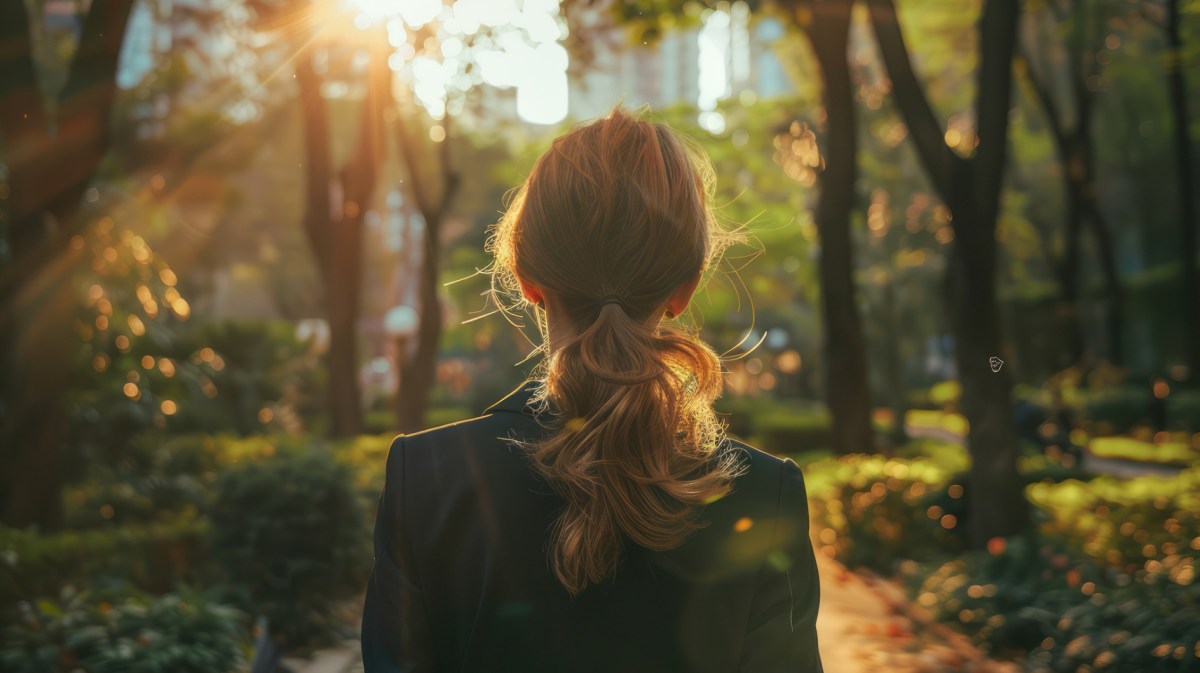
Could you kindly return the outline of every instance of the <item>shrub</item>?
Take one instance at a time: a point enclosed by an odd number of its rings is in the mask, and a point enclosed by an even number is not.
[[[1128,431],[1136,425],[1148,422],[1151,414],[1151,396],[1148,388],[1122,387],[1090,395],[1085,401],[1085,417],[1092,425],[1094,430],[1099,434],[1122,433]]]
[[[68,528],[79,529],[103,526],[145,524],[169,519],[187,507],[202,510],[206,509],[208,495],[205,484],[190,475],[163,476],[151,475],[120,482],[95,482],[68,489],[65,494],[65,523]]]
[[[831,441],[831,417],[825,409],[807,410],[773,409],[752,417],[752,441],[763,448],[778,454],[793,454],[828,447]]]
[[[1090,441],[1088,448],[1095,456],[1134,461],[1181,465],[1186,466],[1200,459],[1200,450],[1194,449],[1186,441],[1178,441],[1157,443],[1144,441],[1129,437],[1098,437]]]
[[[226,435],[186,435],[178,437],[164,437],[157,433],[146,433],[139,437],[125,459],[113,465],[98,465],[89,470],[87,482],[66,489],[66,526],[77,529],[101,526],[146,524],[165,519],[188,507],[206,511],[218,473],[245,462],[262,460],[280,453],[300,453],[312,443],[311,438],[268,435],[241,437]]]
[[[20,615],[5,629],[0,646],[0,668],[11,673],[66,673],[70,671],[137,673],[230,673],[241,670],[243,661],[244,616],[237,609],[209,601],[203,594],[182,587],[179,592],[153,598],[137,593],[112,602],[98,600],[91,594],[65,590],[59,601],[43,600],[19,605]]]
[[[1198,661],[1194,648],[1200,637],[1200,584],[1193,582],[1195,557],[1175,556],[1170,568],[1158,563],[1131,574],[1094,562],[1051,538],[1024,536],[996,542],[988,552],[975,552],[929,570],[914,563],[906,565],[904,573],[918,603],[930,609],[937,618],[964,630],[986,649],[1003,654],[1029,653],[1027,664],[1034,671],[1108,670],[1147,673],[1190,670]]]
[[[928,459],[890,459],[880,456],[854,455],[810,465],[806,475],[810,499],[810,507],[822,553],[834,555],[848,565],[890,570],[893,563],[904,558],[932,559],[962,547],[959,523],[963,517],[963,484],[953,482],[953,470]]]
[[[1167,427],[1173,430],[1179,430],[1191,433],[1200,432],[1200,390],[1186,390],[1171,393],[1168,397],[1166,403]]]
[[[305,418],[309,417],[313,401],[299,396],[302,391],[319,390],[319,361],[307,355],[307,346],[296,338],[294,325],[286,322],[225,321],[206,324],[193,335],[190,343],[184,344],[190,362],[204,371],[217,394],[196,395],[190,404],[181,405],[178,413],[170,418],[167,424],[174,432],[218,431],[245,434],[261,432],[265,426],[259,411],[290,394]],[[215,359],[209,356],[209,351],[215,353]]]
[[[208,521],[194,509],[189,508],[169,518],[149,525],[116,526],[84,531],[67,531],[45,534],[33,531],[0,527],[0,605],[9,605],[21,599],[31,600],[35,596],[56,595],[68,582],[96,588],[127,583],[144,590],[162,592],[180,582],[202,582],[213,574],[208,562]]]
[[[365,504],[372,507],[379,497],[384,485],[385,468],[389,450],[396,434],[383,434],[381,435],[363,435],[339,442],[335,447],[333,455],[336,461],[350,469],[354,476],[354,485],[362,497],[369,499]]]
[[[1040,528],[1047,534],[1063,540],[1089,557],[1129,570],[1154,560],[1164,563],[1168,557],[1191,550],[1194,554],[1200,538],[1200,468],[1191,468],[1171,477],[1148,476],[1125,480],[1108,477],[1097,478],[1088,483],[1071,480],[1056,484],[1038,483],[1028,489],[1030,500],[1041,509],[1045,520]]]
[[[334,610],[338,602],[364,588],[371,558],[370,537],[363,511],[356,499],[349,470],[326,455],[312,452],[300,455],[286,455],[254,463],[221,475],[211,515],[213,522],[212,550],[232,584],[231,599],[250,612],[267,616],[272,633],[282,636],[290,648],[324,644],[346,634]]]

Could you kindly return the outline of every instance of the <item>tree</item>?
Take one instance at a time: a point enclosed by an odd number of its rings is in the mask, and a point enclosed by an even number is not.
[[[1195,184],[1193,168],[1192,141],[1190,136],[1186,86],[1184,75],[1184,53],[1182,33],[1182,14],[1179,0],[1166,0],[1167,15],[1165,29],[1167,41],[1166,67],[1173,125],[1176,170],[1178,175],[1179,233],[1181,264],[1181,281],[1183,285],[1184,339],[1189,376],[1193,380],[1200,380],[1200,317],[1200,275],[1197,270],[1198,245],[1196,231],[1198,225],[1195,198]]]
[[[796,27],[805,31],[812,45],[821,74],[826,121],[825,136],[825,166],[819,177],[820,193],[815,215],[821,248],[819,262],[825,348],[828,403],[833,417],[832,440],[834,449],[841,453],[872,451],[874,445],[866,362],[866,349],[854,282],[854,255],[850,226],[857,176],[857,136],[856,113],[847,49],[853,2],[817,2],[797,1],[786,7]]]
[[[996,229],[1007,149],[1014,51],[1020,7],[1017,2],[986,0],[978,24],[980,58],[974,108],[978,145],[973,155],[965,158],[952,150],[915,73],[892,0],[866,0],[885,66],[892,81],[894,99],[909,129],[920,158],[934,186],[951,214],[954,236],[948,267],[951,311],[957,369],[963,386],[962,409],[970,424],[968,443],[972,458],[969,480],[970,535],[974,546],[983,547],[990,538],[1018,533],[1028,525],[1028,512],[1016,463],[1018,448],[1013,419],[1010,375],[1003,367],[993,372],[988,360],[1001,354],[999,315],[996,287]]]
[[[769,4],[797,31],[806,35],[814,53],[822,79],[825,125],[819,182],[820,194],[814,211],[820,243],[819,267],[826,376],[826,393],[833,421],[832,442],[835,450],[842,453],[869,451],[874,448],[869,390],[867,382],[866,351],[853,276],[854,256],[850,225],[857,175],[857,124],[847,53],[853,1],[778,0]],[[619,21],[637,26],[647,38],[658,35],[665,16],[681,12],[686,6],[713,6],[717,3],[684,1],[671,3],[655,2],[613,3]],[[751,3],[754,10],[766,3]]]
[[[336,436],[350,436],[361,432],[362,416],[357,341],[362,289],[363,221],[375,190],[383,157],[383,108],[390,92],[390,75],[382,35],[374,34],[369,41],[369,56],[364,97],[360,107],[357,136],[350,158],[340,169],[334,170],[330,138],[329,114],[321,92],[322,78],[314,68],[315,47],[310,44],[299,51],[295,67],[304,130],[306,201],[303,225],[324,284],[326,308],[330,326],[329,365],[329,395],[332,418],[331,432]]]
[[[253,4],[262,18],[260,30],[279,32],[294,55],[294,76],[298,89],[304,149],[305,206],[301,223],[324,288],[324,302],[330,329],[328,358],[329,382],[327,391],[331,416],[330,432],[335,436],[350,436],[361,432],[362,407],[359,383],[358,328],[362,297],[363,228],[365,214],[371,205],[384,158],[383,113],[392,90],[386,36],[380,26],[357,34],[365,35],[366,67],[361,75],[336,58],[357,52],[359,46],[324,38],[327,29],[335,39],[350,31],[351,12],[328,2],[280,2],[265,0]],[[363,92],[354,126],[356,130],[346,162],[335,168],[334,143],[330,106],[322,92],[338,66]]]
[[[451,161],[451,117],[447,114],[439,125],[441,135],[430,160],[423,168],[418,157],[417,140],[404,120],[404,111],[398,111],[395,131],[401,156],[405,162],[412,187],[411,192],[424,221],[423,252],[418,281],[418,302],[417,313],[420,318],[413,355],[400,362],[401,399],[398,406],[398,431],[413,432],[422,428],[430,394],[436,381],[437,359],[442,330],[441,294],[438,289],[441,266],[441,239],[442,223],[449,212],[459,189],[460,178]]]
[[[0,54],[0,128],[6,149],[0,161],[0,264],[0,423],[0,520],[11,526],[39,525],[52,528],[61,521],[62,446],[60,441],[62,388],[67,374],[66,358],[73,294],[72,267],[79,254],[69,244],[84,226],[80,213],[85,194],[97,175],[110,144],[110,118],[116,91],[117,63],[133,0],[93,0],[85,18],[63,87],[48,100],[38,83],[30,21],[23,2],[0,2],[0,42],[6,46]]]
[[[1074,0],[1061,4],[1055,0],[1047,0],[1045,7],[1060,30],[1067,29],[1062,48],[1065,52],[1067,88],[1070,103],[1069,112],[1065,112],[1050,84],[1058,79],[1052,65],[1055,61],[1034,43],[1040,43],[1040,33],[1028,33],[1019,48],[1021,69],[1046,117],[1061,168],[1065,198],[1064,252],[1057,266],[1062,301],[1067,313],[1068,345],[1066,365],[1080,362],[1085,352],[1082,326],[1079,318],[1081,234],[1086,225],[1096,244],[1105,284],[1106,326],[1109,360],[1118,365],[1123,362],[1123,330],[1122,291],[1110,229],[1100,205],[1096,175],[1096,154],[1093,136],[1094,96],[1100,69],[1096,56],[1095,34],[1101,13],[1093,4]]]

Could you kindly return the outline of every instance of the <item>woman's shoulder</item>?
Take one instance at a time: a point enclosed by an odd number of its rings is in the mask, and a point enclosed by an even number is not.
[[[803,479],[796,463],[788,458],[776,456],[735,438],[726,438],[721,445],[721,450],[730,453],[738,466],[731,488],[726,495],[704,506],[697,517],[702,526],[680,547],[670,551],[653,553],[657,566],[697,581],[753,575],[770,555],[778,550],[783,542],[807,531],[807,511],[803,504]]]
[[[775,495],[783,498],[798,488],[803,492],[803,475],[798,465],[790,458],[775,455],[732,437],[727,437],[723,444],[724,450],[732,453],[738,467],[738,475],[735,479],[735,489],[750,490],[765,496]]]

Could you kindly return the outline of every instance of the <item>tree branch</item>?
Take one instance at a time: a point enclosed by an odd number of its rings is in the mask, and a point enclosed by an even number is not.
[[[1033,61],[1026,47],[1021,49],[1017,57],[1023,64],[1027,82],[1033,91],[1038,102],[1047,118],[1051,133],[1054,138],[1060,160],[1066,161],[1067,132],[1063,124],[1062,119],[1052,95],[1036,71]]]
[[[951,191],[951,176],[963,162],[945,143],[942,125],[934,113],[912,66],[893,0],[868,0],[869,13],[888,75],[892,83],[893,95],[915,143],[920,158],[937,190],[944,200]]]

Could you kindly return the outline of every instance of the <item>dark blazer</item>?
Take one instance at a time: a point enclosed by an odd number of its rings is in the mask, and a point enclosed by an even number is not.
[[[391,447],[374,531],[375,559],[366,594],[361,643],[366,673],[419,672],[573,672],[590,673],[757,672],[820,673],[815,623],[819,600],[818,576],[809,535],[805,486],[798,465],[728,439],[747,469],[727,497],[704,507],[700,517],[709,524],[672,551],[654,552],[629,543],[616,575],[604,583],[589,586],[573,599],[557,581],[547,563],[547,531],[563,503],[531,468],[523,452],[501,438],[535,438],[545,431],[529,404],[534,384],[530,381],[489,408],[482,417],[395,438]]]

